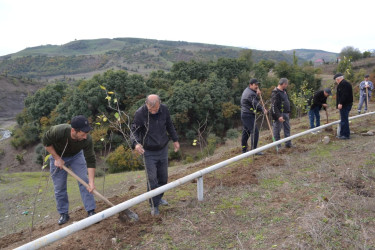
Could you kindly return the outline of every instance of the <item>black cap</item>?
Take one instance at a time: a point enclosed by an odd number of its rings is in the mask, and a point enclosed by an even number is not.
[[[260,82],[256,79],[254,78],[250,80],[249,84],[258,84],[259,86]]]
[[[78,115],[78,116],[73,117],[71,123],[71,127],[73,128],[84,132],[87,133],[92,130],[86,117],[82,115]]]
[[[343,76],[343,74],[342,73],[339,73],[335,74],[333,78],[334,80],[339,77]]]
[[[332,94],[331,89],[329,88],[325,88],[324,91],[325,92],[329,94],[330,97]]]
[[[366,76],[365,74],[365,78],[368,78],[369,77],[368,73]]]

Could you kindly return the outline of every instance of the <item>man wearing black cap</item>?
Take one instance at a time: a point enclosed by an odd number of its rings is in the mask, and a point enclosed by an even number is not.
[[[91,192],[95,189],[94,180],[96,161],[94,152],[92,139],[90,135],[88,134],[91,128],[87,119],[84,116],[80,115],[75,117],[71,121],[71,125],[67,124],[62,124],[51,127],[45,134],[42,140],[43,144],[48,152],[51,154],[50,158],[50,171],[54,185],[56,204],[57,202],[57,210],[61,216],[58,222],[59,226],[65,223],[69,220],[69,204],[67,190],[67,172],[61,168],[63,165],[70,166],[73,172],[86,182],[88,182],[90,188],[86,189],[83,185],[79,183],[79,188],[84,206],[89,216],[95,214],[95,209],[96,207],[95,200]]]
[[[59,225],[65,224],[69,219],[69,203],[67,191],[67,172],[61,167],[65,165],[69,166],[76,175],[89,184],[88,190],[80,183],[78,183],[82,201],[89,217],[95,214],[96,203],[92,192],[95,188],[94,180],[96,163],[96,159],[94,151],[92,138],[90,134],[91,128],[86,117],[80,115],[72,118],[71,124],[62,124],[51,127],[45,134],[42,139],[43,144],[48,152],[51,154],[50,158],[50,171],[54,185],[56,204],[57,202],[57,210],[60,214]],[[137,220],[138,216],[130,210],[127,210],[126,213],[129,218]]]
[[[337,137],[340,139],[350,139],[349,117],[349,113],[352,107],[353,101],[353,95],[352,86],[349,82],[345,80],[343,74],[341,73],[336,73],[333,78],[337,84],[336,102],[336,106],[339,110],[340,112],[340,133]]]
[[[328,108],[327,101],[327,97],[331,95],[332,95],[331,90],[330,88],[325,88],[324,90],[320,90],[318,91],[313,95],[309,112],[310,127],[311,129],[320,126],[320,111],[322,107],[326,110],[327,106]],[[314,124],[314,120],[316,120],[316,127]]]
[[[374,87],[372,82],[370,81],[369,80],[369,75],[365,75],[364,81],[361,82],[359,88],[360,86],[360,98],[358,108],[358,114],[362,113],[361,112],[362,106],[365,101],[365,107],[364,111],[367,112],[368,108],[368,101],[370,100],[371,96],[371,91],[372,91]]]
[[[257,79],[251,79],[247,88],[243,91],[241,99],[241,119],[243,124],[242,141],[241,139],[242,151],[243,153],[247,152],[248,146],[248,140],[250,136],[252,137],[251,142],[251,149],[256,149],[259,137],[259,131],[256,125],[256,121],[255,117],[257,112],[261,112],[265,113],[267,112],[258,101],[257,96],[261,94],[261,92],[259,89],[259,83]],[[262,151],[255,154],[258,155],[263,155]]]

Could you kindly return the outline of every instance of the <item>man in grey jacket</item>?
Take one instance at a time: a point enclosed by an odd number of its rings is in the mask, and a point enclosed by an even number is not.
[[[261,92],[259,89],[259,83],[257,79],[251,79],[247,88],[243,91],[241,99],[241,119],[243,124],[242,141],[241,139],[242,151],[243,153],[247,152],[248,146],[248,140],[250,136],[252,137],[251,142],[251,149],[256,149],[259,137],[259,130],[256,124],[256,112],[261,112],[265,113],[267,112],[258,101],[257,96],[261,94]],[[262,151],[255,154],[258,155],[263,155]]]
[[[360,98],[358,108],[358,115],[359,113],[360,115],[363,104],[364,103],[365,103],[365,107],[364,111],[367,112],[368,108],[368,103],[366,103],[370,100],[371,96],[371,93],[374,88],[373,84],[369,79],[369,75],[365,75],[364,81],[361,82],[359,88],[360,86]]]

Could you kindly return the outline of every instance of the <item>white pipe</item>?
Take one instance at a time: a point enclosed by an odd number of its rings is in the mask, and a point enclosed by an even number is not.
[[[151,198],[183,184],[191,181],[204,175],[230,164],[250,156],[258,152],[260,152],[278,145],[282,143],[293,139],[325,128],[339,123],[341,121],[336,121],[331,123],[296,134],[291,136],[269,144],[239,155],[191,174],[169,183],[156,189],[150,191],[135,197],[103,211],[56,231],[35,240],[19,247],[15,249],[37,249],[52,243],[98,222],[123,211],[127,209]],[[375,114],[375,111],[348,118],[350,120],[374,114]]]

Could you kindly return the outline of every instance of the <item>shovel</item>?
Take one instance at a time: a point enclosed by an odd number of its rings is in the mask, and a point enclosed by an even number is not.
[[[270,132],[271,133],[272,141],[274,142],[276,141],[273,134],[273,130],[272,130],[268,116],[268,114],[264,115],[266,116],[266,118]],[[261,93],[260,95],[260,99],[263,107],[264,110],[265,108],[265,107],[262,97]],[[278,146],[276,146],[276,150],[278,154]]]
[[[329,122],[328,117],[328,113],[327,108],[325,108],[326,118],[326,124],[330,123]],[[333,131],[332,127],[327,127],[326,126],[325,131],[332,132]]]
[[[368,88],[366,88],[366,102],[367,110],[369,113],[369,109],[368,96]]]
[[[120,212],[118,218],[122,221],[124,222],[128,220],[128,218],[134,217],[132,219],[136,221],[138,221],[138,217],[135,213],[128,209],[127,209],[124,211]],[[89,185],[78,176],[71,170],[64,165],[61,167],[79,182],[87,188],[89,188]],[[110,206],[112,206],[110,207],[116,206],[112,203],[105,197],[101,194],[95,189],[91,192]]]

